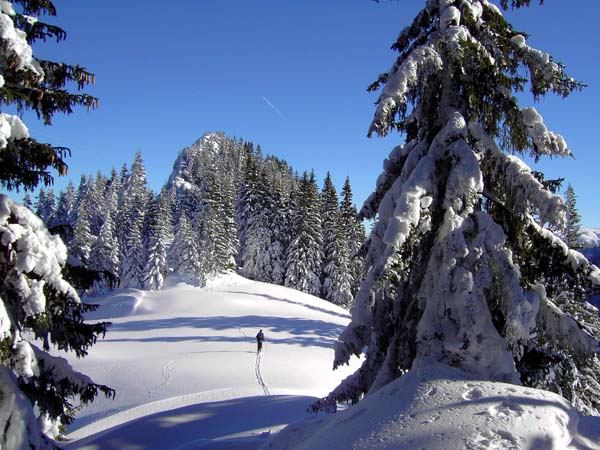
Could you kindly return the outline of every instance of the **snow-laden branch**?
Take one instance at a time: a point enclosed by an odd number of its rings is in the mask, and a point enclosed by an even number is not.
[[[578,273],[583,273],[592,287],[600,289],[600,268],[590,263],[584,255],[578,251],[569,248],[561,238],[557,236],[549,230],[541,226],[530,218],[528,225],[553,248],[559,251],[572,271]]]
[[[421,211],[429,208],[432,202],[430,194],[437,190],[437,184],[439,177],[438,164],[444,159],[454,160],[456,169],[450,175],[447,187],[444,206],[454,205],[461,203],[461,208],[473,206],[466,204],[465,197],[474,198],[482,189],[482,179],[476,158],[465,142],[466,134],[466,124],[460,113],[454,113],[447,124],[436,136],[426,154],[422,155],[415,165],[408,157],[401,174],[391,186],[380,205],[379,212],[380,217],[392,217],[386,225],[383,242],[390,247],[398,248],[404,244],[412,228],[417,226],[421,219]],[[416,145],[416,149],[423,148]]]
[[[573,156],[568,148],[565,139],[560,135],[549,130],[544,123],[543,118],[534,107],[531,107],[521,109],[522,118],[528,135],[531,139],[533,146],[533,154],[537,155],[562,156],[560,157]]]
[[[7,249],[9,261],[12,268],[7,275],[12,286],[18,289],[23,298],[23,308],[27,314],[32,315],[45,311],[46,300],[43,290],[45,283],[75,302],[80,302],[78,294],[72,286],[62,278],[62,270],[67,258],[67,249],[59,236],[50,234],[41,220],[29,209],[14,202],[5,195],[0,195],[0,244]],[[28,275],[33,273],[35,277]]]
[[[522,60],[525,66],[529,69],[531,76],[532,93],[536,96],[551,91],[564,95],[567,95],[571,90],[584,87],[580,83],[565,74],[563,66],[555,61],[549,54],[532,47],[526,43],[526,38],[522,35],[516,35],[511,38],[511,43],[515,52]]]
[[[33,52],[31,47],[27,41],[27,36],[25,31],[19,29],[14,26],[14,22],[11,16],[15,16],[15,12],[10,1],[3,1],[0,5],[0,38],[3,42],[3,56],[0,60],[0,67],[3,69],[9,69],[12,71],[31,71],[40,82],[44,77],[44,73],[37,59],[33,57]],[[0,74],[0,85],[4,85],[4,78]]]
[[[435,49],[429,45],[421,45],[408,55],[400,66],[393,65],[390,74],[378,101],[377,110],[368,132],[369,137],[374,132],[381,136],[385,136],[392,123],[397,112],[405,110],[406,105],[416,87],[431,74],[442,69],[442,59]]]
[[[26,126],[18,116],[8,114],[4,113],[0,113],[0,148],[5,148],[8,144],[8,140],[21,139],[25,139],[29,137],[29,132]]]
[[[537,324],[539,330],[547,336],[551,336],[558,348],[568,349],[574,354],[580,357],[587,357],[596,353],[600,352],[600,342],[584,331],[579,323],[571,316],[562,311],[547,298],[545,288],[541,285],[535,285],[532,290],[539,298],[540,308]]]
[[[517,215],[538,215],[542,223],[550,223],[559,227],[564,223],[564,203],[563,198],[546,190],[543,186],[533,175],[530,168],[516,156],[506,154],[500,151],[492,138],[487,135],[481,126],[474,122],[469,122],[469,131],[472,137],[477,141],[477,145],[482,146],[481,151],[484,155],[484,164],[488,164],[492,169],[486,172],[491,178],[486,181],[485,189],[492,192],[495,198],[499,198],[507,202],[503,205]]]
[[[419,292],[420,304],[424,311],[418,329],[419,353],[422,357],[431,355],[470,372],[518,383],[513,357],[522,355],[525,345],[532,339],[539,302],[524,293],[520,285],[520,272],[512,260],[512,253],[506,247],[506,237],[502,229],[489,214],[480,211],[462,218],[451,208],[446,210],[446,214],[428,265],[426,277]],[[506,320],[503,328],[499,329],[492,315],[495,311],[502,312]]]

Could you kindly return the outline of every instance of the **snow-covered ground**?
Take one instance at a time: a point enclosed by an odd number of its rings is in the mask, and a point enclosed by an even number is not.
[[[88,318],[113,321],[113,325],[105,338],[96,344],[85,359],[71,361],[75,368],[91,376],[94,381],[116,388],[117,394],[115,400],[100,398],[80,411],[76,420],[68,429],[68,435],[73,441],[64,446],[69,449],[176,449],[217,448],[227,442],[227,448],[256,448],[265,441],[265,437],[291,422],[306,416],[306,408],[318,397],[325,395],[359,365],[332,372],[333,343],[350,318],[346,311],[322,300],[284,287],[250,281],[232,273],[213,280],[206,288],[198,288],[183,282],[173,282],[162,291],[127,290],[91,300],[102,307]],[[255,335],[262,328],[267,339],[261,357],[257,359]]]
[[[600,228],[581,228],[581,232],[579,236],[579,240],[581,244],[584,248],[600,247]]]
[[[421,361],[411,372],[345,411],[332,415],[308,415],[305,408],[357,368],[359,363],[332,373],[332,345],[349,318],[347,312],[319,299],[284,287],[255,282],[230,274],[212,281],[207,287],[201,289],[182,282],[173,283],[160,292],[124,291],[96,300],[103,306],[90,318],[111,320],[114,324],[104,340],[99,341],[86,359],[71,361],[79,369],[117,390],[116,400],[100,399],[82,410],[69,431],[70,442],[63,446],[67,449],[99,449],[252,450],[262,448],[273,450],[492,449],[557,449],[600,450],[600,418],[580,417],[565,400],[551,393],[512,385],[477,380],[458,370],[429,361]],[[257,358],[254,336],[262,328],[268,340],[262,356]]]
[[[600,450],[600,417],[580,417],[567,401],[553,393],[507,384],[478,380],[461,371],[430,360],[418,360],[413,369],[404,376],[364,399],[354,407],[330,416],[317,416],[289,426],[265,445],[264,450],[312,450],[316,449],[339,450],[530,450]]]

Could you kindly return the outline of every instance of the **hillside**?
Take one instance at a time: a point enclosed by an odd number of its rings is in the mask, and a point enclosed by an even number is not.
[[[320,299],[283,287],[250,281],[233,274],[227,274],[209,282],[205,288],[192,287],[179,278],[162,291],[120,290],[113,295],[92,299],[102,305],[89,319],[111,320],[113,324],[105,338],[97,343],[85,359],[71,361],[74,366],[94,379],[117,389],[115,400],[98,398],[93,404],[81,410],[76,421],[67,431],[72,441],[65,448],[136,448],[140,440],[153,443],[148,448],[177,448],[189,442],[230,438],[262,441],[258,436],[272,432],[307,415],[306,409],[317,397],[324,396],[358,366],[332,372],[333,344],[350,317],[346,311]],[[257,359],[254,335],[262,328],[268,340],[261,359]],[[158,421],[163,425],[158,430],[154,426]]]

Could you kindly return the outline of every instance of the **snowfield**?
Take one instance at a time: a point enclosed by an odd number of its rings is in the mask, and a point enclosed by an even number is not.
[[[99,398],[79,412],[76,421],[68,428],[68,437],[73,440],[64,446],[70,449],[142,449],[206,448],[205,443],[221,440],[234,441],[238,448],[255,448],[265,442],[265,437],[291,422],[306,416],[306,408],[317,398],[325,395],[359,366],[359,360],[352,366],[332,372],[333,344],[349,320],[348,312],[330,303],[285,287],[251,281],[234,274],[227,274],[210,281],[206,287],[199,288],[180,280],[169,279],[170,284],[161,291],[122,290],[106,297],[92,298],[91,302],[101,304],[99,310],[89,315],[89,320],[110,320],[113,324],[105,338],[98,341],[85,359],[69,359],[75,368],[87,374],[96,382],[108,385],[117,390],[116,399]],[[267,339],[261,357],[257,360],[255,334],[262,328]]]
[[[121,290],[109,296],[92,299],[103,306],[89,318],[113,321],[113,327],[84,360],[71,360],[75,368],[118,390],[115,400],[101,398],[81,410],[76,421],[69,427],[67,449],[99,449],[250,450],[262,448],[276,450],[489,449],[600,449],[600,418],[580,417],[565,400],[551,393],[507,384],[479,381],[465,373],[431,361],[419,361],[411,372],[350,408],[333,415],[308,415],[306,408],[317,398],[325,395],[361,364],[356,358],[352,367],[332,372],[333,344],[350,318],[347,312],[329,303],[285,287],[250,281],[231,273],[211,281],[205,288],[197,288],[181,280],[171,282],[163,291]],[[257,359],[254,335],[262,328],[267,339],[263,354]]]

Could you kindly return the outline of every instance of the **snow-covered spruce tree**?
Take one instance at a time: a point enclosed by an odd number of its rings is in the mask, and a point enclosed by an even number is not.
[[[100,232],[100,229],[104,221],[104,214],[106,210],[106,206],[104,201],[105,197],[105,192],[107,184],[107,179],[98,171],[95,180],[92,176],[88,177],[88,182],[87,199],[88,205],[93,205],[90,216],[90,230],[94,236],[98,236]]]
[[[323,298],[327,299],[327,289],[324,284],[329,275],[324,268],[337,256],[333,254],[333,243],[337,238],[338,232],[338,228],[340,224],[340,216],[337,193],[329,172],[327,172],[324,181],[322,190],[320,194],[320,214],[322,227],[323,245],[323,257],[322,262],[323,268],[321,272],[322,294]]]
[[[0,447],[14,449],[39,449],[56,447],[50,438],[58,434],[57,425],[72,422],[75,401],[86,403],[92,401],[98,393],[114,394],[108,387],[93,383],[88,377],[73,370],[65,359],[52,356],[48,352],[51,347],[74,352],[79,357],[84,356],[98,335],[105,332],[108,323],[86,324],[82,315],[95,307],[81,303],[76,292],[62,276],[66,258],[66,248],[58,236],[51,235],[42,222],[29,208],[18,205],[5,196],[0,196],[0,323]],[[97,99],[84,94],[73,94],[64,89],[67,82],[75,82],[80,90],[94,78],[79,66],[40,60],[34,57],[30,44],[39,39],[63,40],[66,34],[62,29],[37,20],[31,15],[55,15],[55,9],[51,1],[33,0],[1,1],[0,8],[0,96],[3,105],[15,105],[22,110],[32,110],[49,125],[55,112],[71,113],[74,106],[96,107]],[[64,158],[68,153],[68,149],[40,143],[30,137],[27,128],[17,116],[0,112],[0,185],[8,189],[34,189],[40,182],[48,186],[54,180],[49,170],[54,169],[63,176],[67,168]]]
[[[286,250],[289,244],[289,218],[283,194],[280,189],[276,187],[271,196],[270,224],[271,240],[268,251],[271,264],[271,278],[269,282],[283,286],[285,278],[285,256]]]
[[[349,177],[346,177],[341,194],[340,211],[341,217],[342,231],[347,243],[348,254],[350,259],[349,268],[351,275],[351,290],[353,298],[357,292],[365,273],[364,257],[359,253],[365,241],[365,228],[353,202],[353,196]]]
[[[348,307],[353,297],[351,292],[352,278],[348,253],[348,241],[345,235],[337,194],[329,172],[327,172],[321,195],[321,210],[323,245],[323,255],[321,276],[322,288],[321,297],[335,304]]]
[[[102,200],[97,199],[102,206],[93,219],[97,224],[89,226],[93,235],[94,229],[98,227],[97,238],[92,245],[87,268],[93,272],[92,288],[91,292],[98,293],[106,292],[119,284],[120,250],[116,224],[119,195],[121,184],[116,172],[113,168],[110,180],[98,173],[96,184],[97,195],[101,196]]]
[[[236,217],[237,231],[239,242],[239,250],[237,256],[238,266],[243,267],[244,265],[247,244],[246,243],[249,225],[252,217],[254,217],[258,209],[258,205],[260,200],[258,168],[253,153],[253,148],[250,143],[243,146],[246,155],[245,166],[236,207]]]
[[[56,200],[53,189],[48,189],[47,191],[41,187],[35,207],[35,212],[37,216],[41,218],[44,223],[48,226],[48,225],[53,218],[56,210]]]
[[[51,231],[59,234],[64,243],[68,246],[73,237],[73,232],[75,224],[73,220],[74,216],[75,195],[75,191],[73,183],[70,180],[65,190],[61,191],[59,195],[57,209],[51,227]]]
[[[190,275],[199,278],[200,284],[203,284],[203,275],[200,260],[197,235],[195,236],[190,222],[185,214],[182,214],[179,219],[173,241],[168,252],[168,257],[174,271],[182,275]]]
[[[22,204],[32,210],[33,210],[33,205],[30,194],[26,191],[23,198]]]
[[[562,238],[569,247],[573,249],[581,249],[581,244],[579,240],[581,232],[580,225],[581,218],[578,212],[576,204],[576,198],[574,190],[571,184],[569,183],[565,192],[566,213],[565,222],[562,235]]]
[[[267,182],[267,176],[264,172],[259,176],[253,189],[253,197],[252,204],[247,203],[245,210],[253,212],[246,218],[245,227],[245,247],[242,262],[242,274],[246,277],[255,280],[266,282],[270,282],[272,278],[273,264],[270,251],[272,236],[271,222],[272,210]],[[244,202],[248,202],[248,197],[246,197]],[[248,193],[251,191],[247,190],[244,192]]]
[[[33,54],[30,44],[39,40],[55,39],[58,43],[66,37],[65,31],[58,27],[44,23],[33,16],[37,15],[56,16],[55,6],[49,0],[16,0],[2,2],[0,19],[2,32],[0,39],[0,96],[3,105],[14,105],[21,110],[32,110],[49,126],[55,112],[72,113],[75,106],[83,106],[89,109],[97,107],[98,100],[90,95],[69,93],[65,88],[66,83],[75,83],[80,90],[94,80],[94,76],[80,66],[37,59]],[[56,169],[61,176],[67,172],[67,166],[64,159],[69,153],[68,149],[39,142],[29,136],[28,130],[19,117],[0,112],[0,184],[8,189],[33,189],[41,182],[48,186],[54,180],[48,169]]]
[[[219,195],[218,197],[221,207],[222,215],[221,219],[223,224],[223,235],[221,236],[223,240],[221,253],[223,254],[224,270],[234,269],[237,263],[235,263],[239,246],[239,242],[237,234],[237,225],[235,220],[236,214],[236,187],[232,176],[228,176],[219,181],[218,188]],[[223,167],[222,170],[226,174],[234,169],[227,167]]]
[[[122,185],[122,191],[119,214],[120,244],[120,286],[138,288],[143,287],[145,260],[143,236],[143,228],[147,203],[149,194],[146,184],[146,173],[140,152],[136,152],[130,173]]]
[[[286,264],[285,285],[304,292],[317,296],[321,293],[320,275],[322,263],[322,231],[320,214],[318,189],[313,171],[310,175],[304,172],[298,194],[297,206],[292,218],[293,224],[292,239],[286,253]]]
[[[94,282],[93,291],[97,293],[101,293],[114,287],[117,283],[119,271],[119,262],[120,258],[118,242],[116,238],[114,220],[110,210],[106,209],[103,222],[97,238],[92,245],[88,262],[87,267],[99,275]]]
[[[384,85],[369,132],[384,135],[394,129],[404,133],[407,141],[389,154],[374,191],[360,212],[363,218],[379,217],[371,235],[367,256],[370,269],[354,301],[351,321],[336,346],[335,367],[368,348],[363,366],[315,407],[327,407],[337,400],[358,400],[362,395],[372,393],[410,369],[416,358],[430,357],[484,378],[540,387],[561,393],[584,412],[600,413],[599,363],[595,354],[600,348],[597,310],[581,299],[580,292],[589,293],[600,288],[600,270],[547,229],[535,222],[559,224],[565,219],[563,199],[546,190],[514,152],[535,157],[571,155],[562,137],[548,130],[536,109],[519,107],[514,93],[523,90],[529,81],[534,99],[551,91],[563,96],[580,87],[549,55],[529,46],[525,35],[508,24],[499,9],[487,0],[429,0],[410,26],[401,32],[393,47],[400,53],[393,67],[370,87]],[[501,7],[528,5],[529,0],[501,0]],[[572,288],[567,303],[561,299],[566,280]]]
[[[349,308],[353,299],[352,290],[352,280],[350,262],[348,251],[347,243],[340,227],[337,227],[335,238],[329,242],[327,252],[331,257],[328,262],[322,269],[325,275],[322,290],[324,299],[342,307]]]
[[[70,262],[78,266],[87,266],[89,261],[90,254],[96,238],[91,231],[91,216],[92,206],[86,200],[79,203],[75,225],[73,232],[73,238],[69,247],[69,255],[71,258]]]
[[[73,420],[73,400],[78,399],[83,403],[91,402],[99,392],[112,396],[113,391],[105,386],[95,384],[86,376],[73,370],[65,359],[48,354],[50,347],[73,352],[79,357],[85,356],[98,335],[105,333],[108,323],[104,322],[92,324],[84,323],[83,313],[94,310],[95,306],[82,303],[76,292],[63,278],[62,270],[67,258],[66,248],[58,236],[52,235],[47,231],[42,221],[27,208],[14,202],[0,194],[0,280],[0,350],[0,443],[2,448],[27,449],[54,448],[53,444],[46,436],[57,436],[59,423],[68,424]]]
[[[237,249],[227,235],[228,226],[232,220],[227,213],[226,200],[222,190],[218,183],[214,174],[209,174],[206,183],[206,191],[203,196],[202,203],[196,213],[194,225],[199,241],[200,261],[204,269],[204,275],[217,274],[235,267],[235,258]],[[234,213],[231,208],[230,213]]]
[[[163,191],[157,200],[153,199],[150,200],[147,215],[152,218],[148,223],[146,245],[146,261],[144,287],[151,290],[161,290],[167,275],[167,249],[172,239],[171,220],[169,200],[169,196]]]

